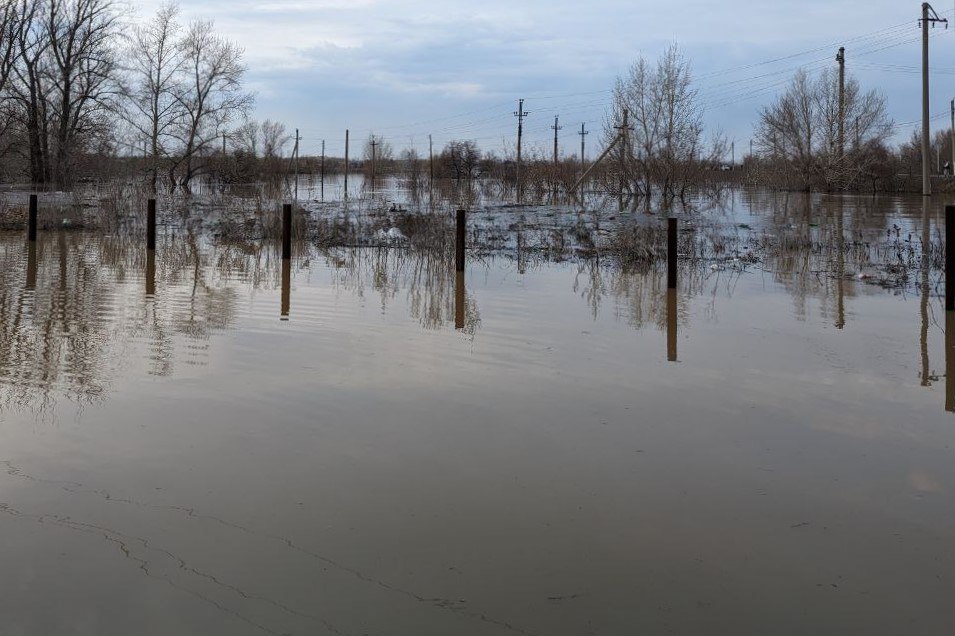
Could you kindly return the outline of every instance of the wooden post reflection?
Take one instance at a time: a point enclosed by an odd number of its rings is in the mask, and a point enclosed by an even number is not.
[[[466,302],[465,271],[456,271],[455,294],[455,329],[463,329],[465,325]]]
[[[955,206],[947,205],[945,209],[945,290],[945,307],[946,311],[950,311],[955,310],[955,226]]]
[[[921,373],[921,386],[930,387],[930,365],[928,349],[929,314],[928,309],[930,290],[930,279],[929,275],[930,263],[929,257],[930,229],[927,201],[923,198],[922,231],[922,246],[920,294],[920,315],[921,321],[920,344],[922,368]]]
[[[667,271],[668,289],[675,289],[677,285],[677,237],[678,227],[676,218],[668,218],[667,231]]]
[[[35,241],[28,241],[28,255],[27,264],[26,287],[27,290],[34,290],[36,286],[37,269],[38,265],[37,260],[37,245]]]
[[[835,325],[837,329],[843,329],[845,325],[845,303],[844,299],[845,275],[845,255],[844,251],[845,247],[844,234],[844,203],[840,197],[836,213],[837,253],[837,315]]]
[[[155,249],[147,249],[146,260],[146,279],[145,283],[147,296],[155,296]]]
[[[677,324],[677,289],[667,289],[667,359],[671,362],[676,362],[678,354],[677,349],[677,337],[678,333]]]
[[[290,311],[290,292],[291,270],[291,259],[282,259],[282,278],[281,301],[281,320],[288,320]]]
[[[945,311],[945,355],[946,359],[945,402],[945,410],[949,412],[955,412],[955,311]]]

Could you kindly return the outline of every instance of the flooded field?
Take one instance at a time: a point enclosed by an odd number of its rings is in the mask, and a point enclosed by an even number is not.
[[[620,259],[620,244],[562,242],[558,253],[547,219],[576,218],[593,230],[596,215],[566,209],[477,207],[466,272],[458,277],[446,250],[333,246],[302,237],[285,264],[274,241],[230,240],[171,221],[162,224],[154,255],[138,233],[46,230],[31,250],[22,231],[0,235],[0,634],[328,634],[501,635],[663,634],[941,634],[955,626],[955,352],[955,320],[944,311],[941,260],[942,201],[735,193],[719,210],[680,213],[689,250],[681,260],[679,290],[667,293],[665,261]],[[660,214],[605,212],[610,227],[659,226]],[[482,232],[501,234],[499,244],[478,243]]]

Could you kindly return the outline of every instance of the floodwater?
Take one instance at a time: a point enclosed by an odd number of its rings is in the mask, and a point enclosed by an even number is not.
[[[273,246],[227,246],[168,227],[150,256],[136,238],[47,231],[32,252],[18,233],[0,234],[0,631],[6,635],[330,634],[499,635],[661,634],[941,634],[955,626],[955,416],[952,396],[954,320],[943,311],[941,274],[928,266],[891,289],[857,278],[862,265],[843,260],[836,279],[800,256],[752,267],[705,268],[684,274],[679,291],[668,294],[663,270],[627,273],[597,262],[529,263],[503,258],[472,259],[463,278],[439,257],[400,250],[346,249],[323,252],[301,245],[285,267]],[[742,212],[766,224],[844,225],[845,231],[938,233],[939,207],[921,211],[921,200],[858,201],[832,206]]]

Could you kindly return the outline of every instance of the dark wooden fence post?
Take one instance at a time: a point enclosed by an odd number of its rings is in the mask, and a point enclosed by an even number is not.
[[[677,218],[668,218],[668,231],[667,236],[668,242],[667,257],[668,269],[667,267],[668,281],[667,287],[672,290],[677,288]]]
[[[36,242],[37,238],[38,210],[38,199],[37,194],[31,194],[29,200],[28,240],[31,242]]]
[[[291,235],[292,213],[292,204],[283,204],[283,232],[282,255],[283,260],[291,259]]]
[[[947,205],[945,211],[946,222],[945,233],[945,309],[948,311],[955,310],[955,206]]]
[[[156,243],[156,200],[151,198],[147,203],[147,249],[154,250]]]
[[[457,210],[456,233],[455,259],[456,267],[456,271],[463,272],[465,269],[465,250],[466,228],[466,211],[462,209]]]

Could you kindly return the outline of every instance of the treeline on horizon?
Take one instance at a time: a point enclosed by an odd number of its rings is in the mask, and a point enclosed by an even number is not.
[[[253,118],[254,96],[244,85],[246,71],[241,46],[217,33],[211,20],[181,21],[176,4],[165,4],[145,22],[135,22],[115,0],[9,0],[0,6],[0,175],[4,181],[30,182],[40,188],[68,189],[81,180],[122,178],[139,180],[152,191],[188,190],[199,177],[226,184],[284,180],[293,172],[336,174],[346,170],[343,157],[293,156],[292,138],[285,123]],[[592,156],[613,147],[591,178],[609,193],[635,199],[678,198],[736,181],[783,189],[841,191],[904,191],[916,188],[921,166],[920,144],[915,136],[898,147],[889,146],[896,127],[886,113],[885,96],[847,76],[841,108],[838,75],[832,68],[813,75],[799,69],[786,89],[758,112],[751,153],[742,153],[739,165],[728,165],[729,145],[721,132],[704,130],[705,103],[693,79],[690,62],[675,44],[654,61],[640,57],[613,87],[613,103]],[[483,151],[472,139],[451,140],[429,157],[412,148],[395,150],[386,138],[375,134],[355,141],[349,168],[368,177],[400,175],[414,186],[432,179],[470,180],[483,177],[537,192],[570,191],[589,165],[576,154],[555,156],[548,147],[524,147],[519,172],[515,146],[506,145],[501,152]],[[947,130],[935,134],[932,152],[940,161],[952,156],[951,136]]]

